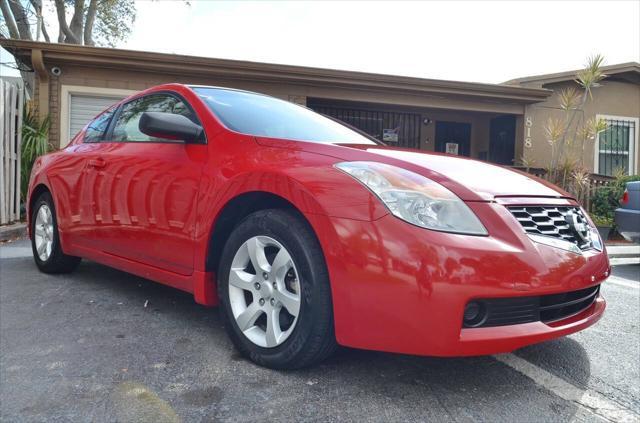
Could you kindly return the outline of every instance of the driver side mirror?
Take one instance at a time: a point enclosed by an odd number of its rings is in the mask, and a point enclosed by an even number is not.
[[[143,112],[139,121],[139,130],[146,135],[153,137],[180,141],[184,141],[188,143],[200,141],[204,133],[203,128],[193,122],[185,116],[171,113],[161,112]]]

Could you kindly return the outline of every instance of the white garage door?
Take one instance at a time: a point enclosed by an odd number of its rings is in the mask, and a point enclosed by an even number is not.
[[[126,96],[101,96],[78,94],[71,94],[70,98],[69,123],[69,140],[73,138],[83,127],[100,113]]]

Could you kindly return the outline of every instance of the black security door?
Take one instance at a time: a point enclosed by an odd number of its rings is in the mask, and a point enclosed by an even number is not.
[[[447,144],[449,144],[449,151],[451,154],[455,154],[455,143],[457,146],[457,155],[470,157],[470,144],[471,124],[455,122],[437,121],[436,124],[436,139],[435,148],[437,152],[447,152]]]
[[[317,112],[344,122],[391,146],[420,149],[420,131],[422,120],[419,114],[400,111],[377,109],[372,107],[347,104],[334,103],[328,100],[308,98],[307,106]]]
[[[501,116],[491,120],[490,125],[490,134],[489,161],[503,165],[514,165],[515,151],[515,129],[516,127],[515,116]]]

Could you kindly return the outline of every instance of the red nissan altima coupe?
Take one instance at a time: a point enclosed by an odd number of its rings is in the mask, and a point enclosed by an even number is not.
[[[330,355],[337,345],[401,353],[436,356],[466,356],[498,353],[576,332],[597,322],[606,307],[599,288],[610,272],[609,260],[593,223],[571,195],[529,175],[467,158],[386,147],[364,134],[303,107],[260,94],[224,88],[170,84],[152,88],[123,100],[94,119],[63,150],[38,158],[31,176],[28,205],[29,227],[36,266],[45,273],[71,272],[83,257],[192,293],[197,303],[219,307],[226,329],[237,348],[256,363],[273,368],[297,368],[315,363]]]

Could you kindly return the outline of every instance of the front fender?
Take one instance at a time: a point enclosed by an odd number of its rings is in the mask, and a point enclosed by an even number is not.
[[[212,304],[216,302],[214,287],[215,275],[207,269],[206,260],[209,253],[209,240],[225,206],[234,199],[248,193],[260,192],[270,194],[286,200],[305,216],[319,240],[325,255],[339,256],[335,231],[330,223],[331,216],[362,221],[373,221],[387,215],[388,211],[371,192],[355,180],[332,165],[339,160],[333,157],[308,152],[259,146],[252,140],[238,140],[235,145],[242,153],[241,158],[211,164],[204,170],[198,197],[197,223],[195,234],[195,255],[194,270],[205,277],[193,288],[198,302]],[[264,164],[258,167],[255,163]]]
[[[212,154],[212,160],[204,170],[198,195],[197,208],[198,224],[194,233],[197,247],[195,269],[203,271],[207,249],[207,241],[225,205],[238,196],[251,192],[262,192],[272,194],[286,200],[303,214],[344,218],[365,221],[376,220],[389,213],[386,207],[367,189],[357,181],[333,166],[340,159],[320,154],[298,150],[258,145],[251,137],[238,137],[230,141],[228,139],[224,146],[216,144],[225,140],[214,140],[214,148],[227,148],[231,150],[228,157]]]
[[[37,195],[44,190],[51,192],[50,184],[46,172],[43,171],[47,156],[42,156],[35,159],[30,176],[25,205],[28,237],[31,238],[31,216],[32,212],[31,208],[35,199],[34,194]]]
[[[241,174],[234,177],[224,184],[224,190],[217,190],[212,178],[205,178],[201,185],[201,192],[198,202],[198,223],[195,234],[197,259],[195,265],[196,270],[204,271],[209,238],[215,227],[225,206],[235,199],[245,194],[259,192],[273,195],[282,198],[291,204],[306,217],[317,234],[322,230],[312,223],[324,217],[349,214],[356,220],[374,220],[386,214],[386,209],[382,210],[378,207],[356,207],[329,201],[325,202],[317,197],[327,197],[336,195],[325,191],[319,195],[311,190],[298,180],[282,172],[270,172],[266,171]],[[358,190],[367,191],[363,188],[358,186]],[[331,204],[337,205],[331,208]]]

